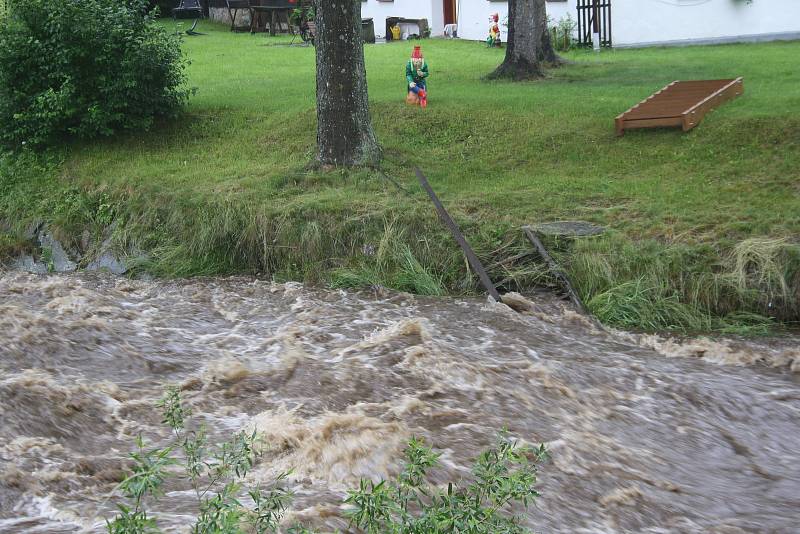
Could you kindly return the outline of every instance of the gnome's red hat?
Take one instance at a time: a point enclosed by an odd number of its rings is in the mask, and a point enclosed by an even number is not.
[[[414,46],[414,48],[411,57],[413,59],[420,59],[422,58],[421,47],[419,46]]]
[[[496,13],[492,15],[492,19],[496,24],[499,20],[499,14]]]

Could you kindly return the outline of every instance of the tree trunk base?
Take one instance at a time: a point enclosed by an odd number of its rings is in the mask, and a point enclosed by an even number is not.
[[[572,64],[575,62],[565,59],[557,54],[554,59],[550,60],[545,59],[543,62],[548,68],[557,68]]]
[[[540,62],[544,64],[548,67],[558,68],[569,63],[569,61],[563,58],[559,55],[551,48],[551,50],[545,49],[539,54],[539,58]]]
[[[565,62],[556,52],[553,45],[550,32],[545,25],[542,35],[542,40],[538,55],[539,61],[551,67],[558,67],[564,64]]]
[[[544,73],[539,64],[528,61],[521,58],[514,61],[504,61],[496,70],[489,74],[487,78],[491,80],[504,79],[509,79],[513,81],[518,81],[539,79],[544,77]]]

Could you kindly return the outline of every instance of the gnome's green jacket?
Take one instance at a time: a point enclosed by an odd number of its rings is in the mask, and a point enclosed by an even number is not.
[[[406,66],[406,75],[407,81],[406,90],[408,90],[408,85],[413,82],[419,85],[426,86],[426,79],[429,75],[428,66],[427,62],[423,58],[423,62],[421,70],[423,74],[421,77],[417,74],[416,70],[413,65],[411,59],[409,59]]]

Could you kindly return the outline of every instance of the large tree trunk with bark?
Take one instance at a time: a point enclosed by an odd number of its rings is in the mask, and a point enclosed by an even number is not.
[[[348,166],[377,164],[380,158],[380,149],[373,130],[369,113],[367,84],[361,30],[361,0],[318,0],[316,4],[316,32],[317,114],[318,124],[317,129],[318,159],[322,165]]]
[[[556,57],[547,29],[545,0],[508,0],[509,29],[505,60],[489,77],[490,79],[503,78],[510,78],[514,80],[522,80],[536,78],[543,76],[541,61],[554,62]]]
[[[547,17],[546,12],[544,12],[536,17],[539,18],[542,25],[541,38],[541,45],[539,51],[539,60],[551,66],[559,66],[564,64],[564,60],[557,54],[553,45],[551,32],[547,25]]]

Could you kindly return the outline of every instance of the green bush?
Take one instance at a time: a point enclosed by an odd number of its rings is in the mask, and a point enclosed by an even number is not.
[[[179,39],[154,23],[146,0],[14,0],[9,3],[9,14],[0,26],[0,121],[4,126],[0,133],[0,142],[13,148],[26,144],[35,145],[50,144],[65,136],[89,137],[108,136],[123,130],[148,129],[156,116],[173,116],[186,101],[189,92],[185,87],[184,62],[180,49]]]
[[[362,479],[358,489],[349,491],[345,503],[349,505],[347,513],[353,526],[368,534],[453,534],[458,533],[481,534],[525,534],[529,532],[522,524],[522,517],[512,514],[514,505],[521,505],[526,508],[540,495],[536,489],[538,462],[548,458],[548,453],[543,444],[536,448],[520,446],[501,432],[494,446],[481,453],[476,460],[472,470],[472,481],[466,484],[449,483],[445,489],[427,483],[428,472],[438,464],[439,456],[418,439],[412,439],[406,449],[404,466],[396,480],[376,483]]]
[[[147,448],[141,437],[136,440],[136,451],[130,454],[132,472],[113,490],[124,497],[124,502],[117,502],[118,514],[105,522],[108,534],[154,534],[160,531],[154,514],[148,514],[148,507],[166,496],[163,488],[168,479],[178,478],[191,487],[197,499],[198,513],[194,525],[186,525],[193,534],[272,534],[280,531],[289,534],[314,534],[311,530],[298,523],[285,530],[280,529],[294,494],[283,485],[291,473],[280,474],[269,486],[246,490],[242,485],[248,472],[258,462],[260,438],[257,431],[236,433],[229,442],[218,444],[210,443],[204,427],[192,421],[191,412],[183,402],[179,389],[173,385],[157,404],[163,415],[162,422],[170,428],[174,437],[171,444],[163,448]],[[350,523],[349,532],[405,534],[527,534],[528,530],[521,526],[521,517],[513,514],[529,506],[540,495],[536,490],[538,463],[549,456],[543,444],[536,448],[518,445],[502,431],[494,445],[481,453],[473,465],[471,480],[461,484],[449,483],[446,488],[433,485],[428,481],[430,471],[438,466],[439,456],[420,439],[412,438],[406,450],[402,470],[395,479],[376,483],[362,478],[358,489],[350,490],[344,502]],[[246,493],[252,503],[244,504],[239,500]]]

